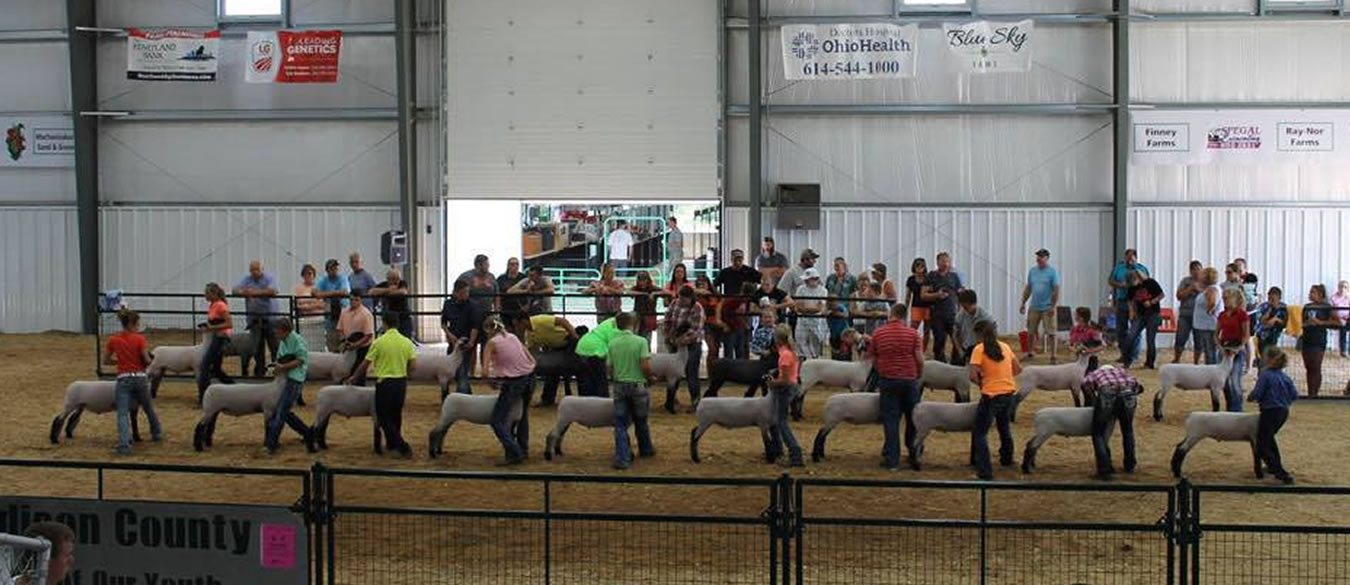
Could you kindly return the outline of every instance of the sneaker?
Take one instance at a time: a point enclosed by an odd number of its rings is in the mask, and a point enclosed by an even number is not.
[[[161,443],[163,440],[163,435],[155,435],[157,436],[152,436],[151,441],[154,443]]]
[[[632,466],[627,460],[616,460],[612,462],[612,468],[616,470],[627,470]]]
[[[1294,485],[1295,481],[1292,475],[1286,474],[1278,478],[1283,484],[1288,485]]]
[[[656,451],[654,448],[645,452],[639,452],[639,458],[651,458],[656,455]]]
[[[129,446],[117,446],[114,450],[117,455],[122,456],[127,456],[131,455],[132,451]]]
[[[993,481],[995,476],[991,473],[977,473],[977,479],[983,481]]]

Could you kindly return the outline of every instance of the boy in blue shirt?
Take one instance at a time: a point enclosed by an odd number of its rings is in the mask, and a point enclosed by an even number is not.
[[[1264,462],[1268,471],[1285,484],[1294,484],[1294,478],[1283,466],[1275,436],[1287,420],[1290,406],[1297,397],[1297,392],[1292,381],[1283,371],[1287,363],[1287,355],[1278,348],[1269,348],[1264,355],[1265,369],[1261,371],[1254,388],[1247,401],[1259,403],[1260,409],[1256,445],[1258,463]]]

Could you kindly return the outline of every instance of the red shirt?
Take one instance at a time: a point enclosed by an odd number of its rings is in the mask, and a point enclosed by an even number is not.
[[[781,376],[793,384],[799,383],[799,372],[800,364],[795,353],[788,347],[785,346],[778,349],[778,368]]]
[[[1221,343],[1229,342],[1234,343],[1243,341],[1243,326],[1249,322],[1249,318],[1245,310],[1238,308],[1236,309],[1226,310],[1219,314],[1218,319],[1218,338]]]
[[[147,340],[143,335],[134,332],[122,331],[109,337],[106,343],[106,351],[113,354],[116,359],[116,368],[118,373],[139,373],[144,371],[148,365],[143,360],[143,353],[147,348]]]
[[[919,365],[915,358],[916,351],[921,345],[921,338],[916,330],[899,321],[890,321],[875,331],[872,336],[871,347],[872,356],[875,356],[874,367],[881,376],[889,379],[918,380]]]

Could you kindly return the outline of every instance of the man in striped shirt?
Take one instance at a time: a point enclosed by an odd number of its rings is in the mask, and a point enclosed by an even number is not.
[[[1143,390],[1138,380],[1124,369],[1106,365],[1087,374],[1081,386],[1083,393],[1093,398],[1093,409],[1092,437],[1098,478],[1109,479],[1114,472],[1106,432],[1114,421],[1120,429],[1124,452],[1124,468],[1127,473],[1133,473],[1136,463],[1133,424],[1137,396]]]
[[[869,351],[874,360],[874,367],[879,377],[880,405],[884,435],[883,457],[882,466],[890,470],[897,470],[899,466],[900,449],[898,439],[900,417],[906,417],[905,446],[909,450],[910,466],[917,468],[917,460],[913,451],[913,441],[915,433],[911,412],[920,399],[919,381],[922,376],[923,365],[922,342],[919,333],[906,325],[908,309],[904,303],[897,303],[891,307],[888,321],[871,336]]]

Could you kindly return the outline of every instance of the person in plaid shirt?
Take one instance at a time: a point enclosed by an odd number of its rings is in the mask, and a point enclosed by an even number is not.
[[[686,287],[679,289],[676,303],[667,313],[665,327],[667,338],[675,348],[687,347],[688,355],[685,372],[691,399],[690,412],[694,409],[701,394],[699,375],[699,366],[702,350],[702,335],[705,322],[704,309],[695,302],[694,289]],[[675,399],[674,392],[668,392],[665,407],[670,414],[675,413]]]
[[[1081,386],[1084,393],[1093,398],[1093,413],[1092,438],[1098,479],[1109,480],[1114,472],[1106,433],[1113,421],[1118,425],[1122,437],[1124,453],[1124,470],[1131,474],[1136,466],[1135,443],[1133,423],[1137,395],[1143,391],[1139,381],[1126,370],[1107,365],[1087,373]]]

